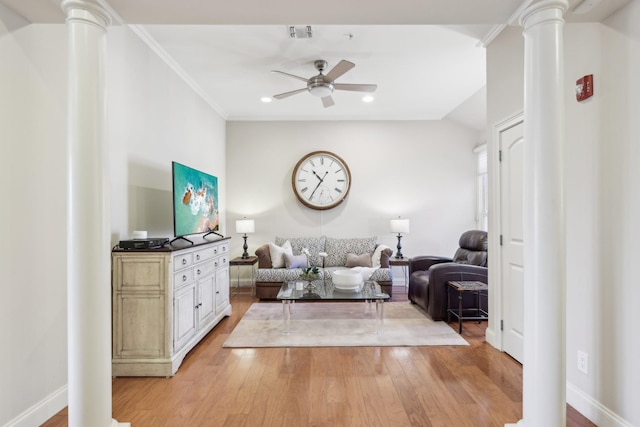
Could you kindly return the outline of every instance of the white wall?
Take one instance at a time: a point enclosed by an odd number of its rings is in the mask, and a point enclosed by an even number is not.
[[[0,361],[2,384],[0,388],[0,426],[38,402],[55,408],[66,401],[66,242],[66,155],[65,151],[66,71],[66,30],[64,26],[48,25],[29,25],[0,4],[0,162],[0,187],[4,196],[0,208],[0,234],[3,240],[0,270],[2,297],[0,301],[0,338],[2,342]],[[35,425],[42,420],[35,418]]]
[[[640,20],[640,2],[632,0],[627,7],[607,20],[602,27],[602,75],[596,88],[601,97],[601,117],[599,133],[600,137],[597,143],[597,153],[600,157],[600,198],[591,209],[597,210],[600,218],[598,225],[601,263],[598,279],[599,283],[598,294],[592,296],[598,319],[592,322],[595,335],[584,343],[587,350],[594,352],[602,367],[596,369],[588,379],[586,390],[607,407],[634,426],[640,425],[640,412],[638,408],[637,387],[640,382],[640,341],[631,317],[636,311],[640,293],[636,270],[640,253],[640,222],[640,142],[640,87],[636,82],[640,74],[640,29],[637,24]],[[593,229],[589,227],[584,233],[591,233]]]
[[[221,230],[225,234],[226,184],[225,120],[210,107],[194,92],[153,52],[127,27],[115,26],[109,29],[109,75],[109,138],[111,153],[112,185],[111,202],[112,242],[114,246],[119,240],[131,238],[132,230],[147,230],[150,237],[173,237],[171,161],[175,161],[218,177]]]
[[[66,250],[66,51],[67,29],[65,25],[30,25],[0,4],[0,185],[6,197],[0,210],[3,245],[0,268],[3,296],[0,300],[0,335],[3,344],[0,359],[2,385],[0,389],[0,425],[31,426],[40,424],[67,405]],[[110,146],[112,243],[129,236],[132,229],[147,229],[151,235],[172,237],[171,194],[171,161],[175,160],[218,176],[221,180],[220,203],[225,210],[225,122],[125,27],[115,26],[108,30],[108,142]]]
[[[244,216],[255,219],[256,233],[248,236],[249,253],[253,253],[257,247],[277,237],[310,236],[354,237],[378,236],[379,242],[395,248],[398,240],[389,230],[389,220],[399,215],[410,220],[410,233],[402,238],[402,252],[408,256],[431,254],[452,256],[461,233],[475,227],[475,157],[472,150],[477,142],[477,134],[448,121],[354,121],[328,122],[227,122],[228,213],[229,231],[233,236],[235,220]],[[330,151],[342,157],[350,168],[352,179],[351,193],[342,204],[332,210],[318,211],[307,208],[297,201],[292,190],[291,175],[296,162],[305,155],[316,150]],[[232,242],[232,255],[241,255],[242,239],[238,236]]]
[[[602,24],[565,24],[566,147],[565,170],[566,245],[567,363],[567,401],[599,426],[623,426],[640,425],[635,386],[640,382],[640,350],[632,318],[640,293],[633,271],[640,252],[637,243],[640,239],[640,172],[637,165],[640,159],[639,89],[633,82],[640,72],[640,31],[630,23],[640,20],[640,4],[633,2]],[[499,36],[488,49],[488,113],[490,126],[523,107],[523,82],[522,59],[523,41],[520,28],[512,28]],[[574,89],[576,80],[586,74],[594,74],[595,97],[585,102],[576,103]],[[589,375],[577,371],[577,350],[586,352],[589,357]],[[489,151],[495,156],[495,141],[491,141]]]

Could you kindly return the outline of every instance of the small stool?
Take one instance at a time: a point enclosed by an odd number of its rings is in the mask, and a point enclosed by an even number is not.
[[[463,320],[476,320],[480,321],[488,319],[488,312],[482,309],[480,303],[480,295],[488,296],[488,285],[478,281],[449,281],[447,283],[449,287],[458,292],[458,306],[457,311],[451,308],[450,295],[450,289],[447,293],[447,299],[448,303],[447,308],[447,320],[449,323],[452,315],[456,316],[458,320],[458,333],[461,334]],[[463,296],[464,292],[470,292],[476,295],[476,307],[463,309],[462,306]]]

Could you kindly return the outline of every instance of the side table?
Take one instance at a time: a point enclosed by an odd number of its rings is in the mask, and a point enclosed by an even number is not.
[[[255,284],[255,266],[258,261],[258,256],[250,256],[246,258],[237,257],[229,261],[229,266],[236,266],[237,271],[236,278],[236,282],[235,293],[238,294],[240,293],[240,268],[246,266],[251,266],[251,281],[250,294],[254,296]]]
[[[389,263],[390,267],[396,266],[400,266],[402,268],[403,276],[405,287],[408,287],[409,279],[409,267],[411,258],[405,257],[401,258],[389,257]]]
[[[460,334],[462,330],[462,320],[476,320],[480,321],[488,319],[488,312],[481,308],[480,301],[481,296],[488,297],[488,285],[478,281],[449,281],[447,283],[450,288],[447,293],[447,322],[450,322],[451,315],[455,315],[458,320],[458,333]],[[463,293],[470,292],[476,296],[476,307],[462,309]],[[452,289],[458,293],[458,306],[457,310],[453,309],[451,305],[450,297]]]

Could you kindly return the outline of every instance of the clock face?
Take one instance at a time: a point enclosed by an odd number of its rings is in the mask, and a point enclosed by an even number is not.
[[[292,184],[294,192],[299,200],[306,206],[314,209],[323,210],[335,207],[345,199],[349,191],[351,182],[351,176],[347,165],[340,157],[332,153],[324,151],[316,151],[305,156],[298,162],[293,171]]]

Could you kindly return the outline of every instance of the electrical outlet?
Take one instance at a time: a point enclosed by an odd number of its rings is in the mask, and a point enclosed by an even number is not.
[[[585,352],[578,350],[577,355],[577,366],[578,370],[582,372],[587,375],[588,375],[588,356]]]

